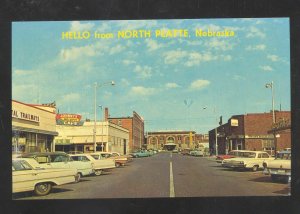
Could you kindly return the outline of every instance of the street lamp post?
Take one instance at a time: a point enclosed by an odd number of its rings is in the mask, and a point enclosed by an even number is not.
[[[274,97],[274,84],[272,80],[271,83],[268,83],[264,86],[267,88],[271,88],[272,92],[272,122],[274,125],[275,121],[275,115],[274,108],[275,104]]]
[[[267,88],[271,88],[272,92],[272,124],[276,123],[275,122],[275,116],[274,107],[275,109],[274,105],[275,107],[274,94],[274,83],[272,80],[271,83],[269,83],[265,84],[266,89]],[[276,137],[275,132],[273,132],[274,138],[274,148],[275,146],[274,151],[276,156],[277,146],[277,141]],[[272,151],[271,152],[272,154]]]
[[[97,105],[96,96],[97,88],[108,84],[113,86],[114,84],[115,86],[115,82],[113,81],[105,83],[102,84],[98,84],[96,81],[94,84],[94,129],[93,134],[94,148],[94,152],[96,152],[97,143],[96,142],[96,127],[97,111],[96,107]]]

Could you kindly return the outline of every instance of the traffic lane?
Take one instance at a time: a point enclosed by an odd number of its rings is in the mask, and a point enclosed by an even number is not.
[[[287,184],[275,183],[271,182],[270,178],[262,174],[262,171],[255,172],[247,171],[236,171],[229,169],[225,169],[213,160],[203,157],[184,156],[180,154],[173,154],[173,165],[175,192],[176,197],[196,197],[219,196],[265,196],[286,195],[289,193]]]
[[[16,194],[14,194],[14,199],[72,199],[103,198],[139,198],[143,197],[147,198],[152,197],[169,197],[169,163],[170,155],[162,153],[161,154],[143,158],[136,158],[126,166],[111,170],[111,172],[98,176],[91,176],[83,177],[79,183],[72,183],[59,186],[55,186],[50,194],[45,196],[36,196],[31,192]]]

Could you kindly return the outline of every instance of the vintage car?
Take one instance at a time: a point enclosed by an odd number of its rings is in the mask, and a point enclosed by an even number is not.
[[[49,194],[53,186],[57,185],[61,185],[73,182],[75,182],[75,178],[77,174],[77,170],[75,168],[65,169],[54,168],[50,169],[42,168],[40,164],[36,160],[27,158],[25,159],[21,158],[17,158],[12,160],[12,185],[13,193],[23,192],[30,191],[34,191],[35,194],[41,196]]]
[[[216,162],[221,163],[222,163],[223,160],[226,159],[234,158],[239,156],[239,151],[241,150],[233,150],[229,152],[227,153],[229,154],[217,155],[216,158]]]
[[[135,158],[142,157],[148,157],[152,155],[146,150],[138,150],[140,151],[136,151],[130,154]]]
[[[256,171],[259,169],[263,169],[263,165],[264,161],[267,161],[273,159],[267,152],[261,151],[260,151],[240,150],[240,152],[239,157],[237,157],[229,159],[224,159],[222,162],[222,166],[224,167],[236,169],[251,169],[252,171]]]
[[[127,154],[129,155],[121,155],[120,153],[116,152],[110,152],[112,157],[127,158],[127,162],[131,162],[133,160],[131,155]]]
[[[123,166],[128,162],[127,157],[123,157],[115,156],[114,154],[114,156],[109,152],[94,152],[96,153],[91,153],[91,157],[92,155],[96,160],[107,159],[114,160],[115,164],[115,167],[118,167]]]
[[[106,170],[112,169],[116,167],[115,164],[115,160],[111,159],[95,159],[92,155],[88,154],[76,154],[72,155],[69,156],[71,156],[73,160],[78,161],[91,162],[94,170],[95,175],[97,175],[97,176],[101,175],[103,171],[108,171]]]
[[[275,159],[273,160],[266,161],[263,163],[264,169],[264,174],[269,175],[271,175],[271,178],[273,182],[275,182],[279,180],[281,180],[287,183],[290,182],[291,178],[291,151],[282,151],[277,154]]]
[[[21,155],[20,157],[25,158],[32,158],[36,160],[41,166],[41,167],[48,168],[73,168],[77,169],[76,183],[77,182],[79,182],[82,176],[86,176],[89,175],[94,174],[94,171],[91,163],[89,162],[74,161],[70,156],[64,152],[35,152],[33,153],[26,153]]]
[[[204,154],[203,150],[199,150],[195,149],[197,150],[191,150],[189,154],[189,155],[194,156],[199,156],[203,157],[204,155]]]
[[[193,149],[187,148],[183,149],[182,148],[181,154],[184,155],[190,155],[190,151]]]

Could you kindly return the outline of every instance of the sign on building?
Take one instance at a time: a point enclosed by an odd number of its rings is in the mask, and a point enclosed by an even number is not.
[[[231,119],[230,122],[231,126],[238,126],[238,120],[236,119]]]
[[[56,117],[56,124],[59,125],[66,125],[77,126],[81,126],[83,125],[83,121],[81,121],[81,115],[75,114],[57,114]]]

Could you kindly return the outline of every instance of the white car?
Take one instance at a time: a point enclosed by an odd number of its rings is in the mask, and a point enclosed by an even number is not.
[[[41,167],[48,168],[74,168],[78,170],[76,178],[76,182],[79,182],[82,176],[86,176],[89,175],[94,174],[93,166],[92,166],[91,162],[74,161],[70,156],[64,152],[45,152],[43,153],[37,152],[33,153],[22,154],[20,157],[25,158],[32,158],[36,160],[41,166]]]
[[[96,176],[101,175],[103,171],[110,169],[112,169],[116,167],[115,165],[115,161],[112,159],[98,159],[98,160],[94,158],[94,157],[89,154],[76,154],[72,155],[69,155],[73,158],[72,159],[76,161],[91,162],[92,165]]]
[[[107,159],[114,160],[116,168],[117,167],[123,166],[128,162],[127,157],[118,156],[118,155],[110,153],[111,152],[94,152],[96,153],[91,153],[91,154],[94,158],[98,160]]]
[[[67,184],[68,183],[75,182],[75,178],[77,173],[77,170],[73,168],[67,169],[49,169],[41,168],[41,166],[38,162],[33,159],[26,158],[26,159],[21,158],[17,158],[12,160],[12,185],[13,193],[23,192],[30,191],[34,191],[36,195],[43,196],[51,192],[52,186],[59,185]]]
[[[239,157],[228,159],[224,159],[222,162],[222,166],[224,167],[236,169],[251,169],[252,171],[256,171],[259,169],[263,169],[263,163],[273,159],[267,152],[261,151],[239,150]]]
[[[271,175],[271,178],[273,182],[277,181],[278,180],[282,180],[287,183],[291,181],[291,151],[287,151],[285,150],[280,152],[276,155],[276,159],[265,162],[264,165],[265,169],[264,170],[264,174],[269,175]]]

